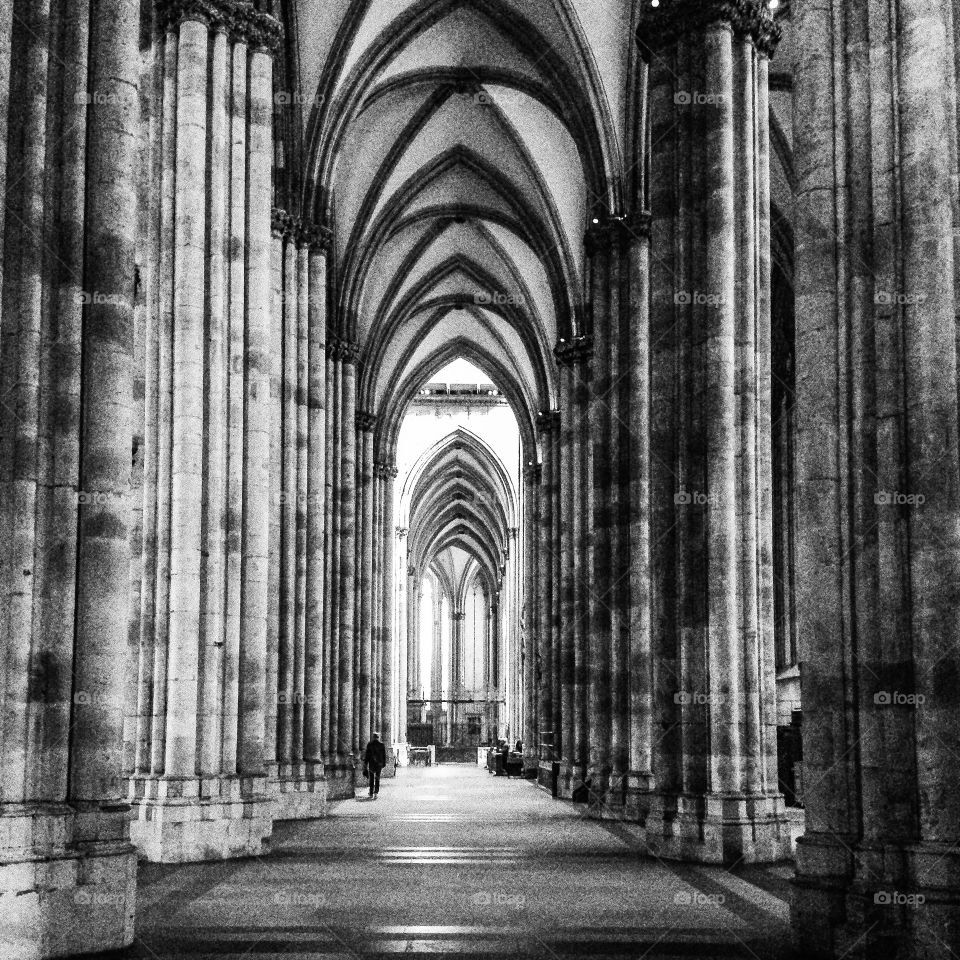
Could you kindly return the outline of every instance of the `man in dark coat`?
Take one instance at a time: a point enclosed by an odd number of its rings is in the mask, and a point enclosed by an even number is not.
[[[379,733],[373,733],[371,741],[367,744],[364,755],[364,763],[369,779],[369,796],[374,799],[379,792],[381,773],[386,764],[386,752],[385,745],[379,740]]]

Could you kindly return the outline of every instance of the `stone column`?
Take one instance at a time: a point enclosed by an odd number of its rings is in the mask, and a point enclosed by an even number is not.
[[[157,489],[157,507],[144,548],[144,576],[153,581],[142,593],[153,642],[142,645],[140,677],[152,676],[152,690],[141,681],[139,715],[153,714],[148,763],[145,743],[139,750],[131,791],[136,813],[130,833],[147,858],[171,861],[257,853],[271,826],[264,773],[272,752],[268,731],[267,565],[269,501],[269,362],[273,283],[270,247],[270,175],[272,160],[272,54],[281,34],[276,20],[255,10],[212,3],[203,9],[182,7],[167,11],[164,76],[154,89],[162,99],[162,123],[151,126],[154,156],[162,168],[158,231],[152,255],[153,284],[148,300],[150,338],[156,330],[155,368],[159,382],[149,490]],[[174,364],[164,368],[170,350]]]
[[[679,734],[660,741],[662,779],[647,818],[647,844],[657,854],[719,862],[775,860],[789,850],[789,833],[770,758],[776,746],[772,731],[762,730],[774,693],[771,674],[757,669],[771,627],[769,605],[758,602],[772,562],[759,492],[770,489],[769,459],[759,427],[756,384],[769,380],[769,277],[756,253],[765,203],[755,104],[764,102],[766,75],[758,66],[775,45],[779,33],[765,4],[751,0],[740,5],[671,3],[643,9],[638,29],[639,47],[649,62],[652,133],[651,178],[652,242],[662,254],[652,280],[651,335],[664,355],[653,385],[654,418],[671,417],[670,423],[652,426],[659,465],[650,496],[656,554],[652,559],[658,709]]]
[[[611,499],[614,464],[611,451],[612,411],[611,339],[616,336],[613,312],[615,304],[613,289],[614,227],[608,222],[598,222],[587,233],[585,242],[590,274],[593,358],[587,401],[588,446],[583,456],[592,463],[592,482],[588,490],[587,568],[580,575],[587,597],[590,627],[584,640],[587,646],[588,760],[591,805],[602,806],[608,789],[611,770],[611,664],[614,597],[611,564]]]
[[[342,688],[340,682],[340,647],[339,643],[340,623],[340,563],[341,513],[339,509],[341,461],[342,415],[342,369],[339,340],[327,336],[327,408],[330,426],[327,437],[326,504],[326,519],[327,523],[325,575],[325,633],[329,650],[325,657],[329,662],[328,701],[326,705],[329,712],[327,752],[329,766],[334,765],[342,752],[339,745],[339,719]]]
[[[401,738],[397,706],[405,700],[405,693],[398,694],[399,667],[403,662],[398,653],[401,643],[395,633],[402,620],[396,620],[394,615],[395,605],[396,579],[395,575],[394,514],[395,481],[398,475],[397,467],[391,462],[382,465],[382,478],[383,493],[380,537],[383,547],[381,570],[382,585],[381,594],[381,691],[382,739],[387,745],[388,751],[395,749],[395,745]]]
[[[558,410],[551,413],[551,437],[552,463],[550,495],[552,514],[551,545],[551,564],[553,585],[551,602],[551,685],[553,746],[550,759],[555,762],[560,762],[560,742],[563,725],[562,716],[562,675],[563,663],[562,654],[563,622],[562,537],[562,527],[564,520],[564,506],[561,497],[563,476],[561,414]],[[562,398],[563,381],[561,377],[558,395]]]
[[[539,488],[532,494],[539,499],[539,526],[536,545],[537,629],[533,647],[537,726],[535,745],[537,760],[550,762],[555,736],[553,728],[553,670],[554,658],[553,629],[553,593],[560,588],[553,578],[554,554],[553,528],[554,524],[552,487],[554,482],[553,417],[551,411],[539,414],[537,426],[540,434],[542,456]],[[551,752],[544,751],[548,745]]]
[[[340,401],[340,460],[338,500],[340,524],[339,534],[338,597],[339,631],[339,694],[337,754],[345,759],[358,753],[355,731],[356,708],[356,676],[354,659],[356,650],[357,499],[356,347],[345,341],[340,346],[342,389]]]
[[[308,331],[306,402],[307,410],[306,594],[304,672],[305,698],[303,756],[308,764],[322,764],[327,754],[327,736],[328,714],[325,708],[329,694],[330,676],[328,623],[325,613],[327,579],[325,575],[325,547],[327,535],[327,495],[326,472],[327,421],[326,346],[327,249],[329,244],[329,231],[322,227],[304,228],[308,262],[307,322]],[[313,776],[322,774],[321,765]]]
[[[393,568],[395,601],[391,601],[395,608],[393,628],[396,632],[396,657],[397,677],[395,685],[396,703],[395,712],[396,716],[395,741],[404,745],[407,741],[407,702],[412,681],[410,670],[410,647],[409,612],[417,608],[407,572],[407,528],[397,527],[395,531],[396,540],[395,557]],[[392,522],[393,510],[389,510],[386,518]],[[391,497],[395,483],[390,482]]]
[[[559,439],[558,465],[560,474],[559,495],[560,587],[560,623],[561,629],[558,664],[560,695],[560,734],[555,750],[561,766],[561,791],[568,797],[572,791],[571,780],[573,775],[574,755],[574,576],[573,555],[574,551],[573,486],[578,481],[573,454],[573,437],[576,420],[573,375],[570,365],[570,353],[567,344],[562,344],[557,360],[560,364],[561,428]]]
[[[627,786],[627,816],[632,820],[646,817],[646,796],[654,787],[652,774],[654,679],[651,643],[650,492],[650,384],[649,249],[649,215],[638,214],[630,219],[627,263],[629,299],[627,307],[630,333],[629,348],[629,488],[630,626],[628,660],[629,690],[629,768]]]
[[[797,139],[796,330],[797,408],[797,608],[803,707],[805,833],[798,843],[793,918],[798,947],[811,958],[950,957],[960,951],[960,806],[953,784],[960,730],[957,702],[960,539],[958,535],[957,294],[956,76],[957,24],[949,5],[900,0],[880,10],[831,2],[798,7]]]
[[[65,931],[53,929],[44,907],[58,912],[60,923],[71,923],[72,950],[127,946],[133,939],[136,862],[129,840],[123,764],[123,690],[132,665],[127,647],[130,548],[128,528],[132,433],[134,251],[136,215],[133,175],[136,152],[137,6],[123,0],[114,0],[94,6],[90,21],[89,89],[99,95],[88,109],[87,125],[84,287],[90,295],[82,316],[82,400],[79,429],[79,489],[82,494],[77,520],[75,633],[73,672],[74,706],[71,722],[67,799],[77,816],[64,839],[61,825],[41,811],[26,845],[68,842],[85,860],[67,859],[62,870],[51,870],[40,897],[24,896],[20,910],[37,910],[34,934],[49,949],[63,946]],[[94,930],[70,922],[75,913],[64,895],[62,873],[68,883],[91,883],[92,903]]]
[[[374,532],[375,482],[373,458],[373,432],[377,418],[368,412],[358,412],[356,419],[358,434],[358,467],[357,474],[359,486],[357,500],[359,511],[358,523],[357,560],[359,566],[357,582],[359,592],[356,599],[358,632],[357,637],[359,671],[356,679],[358,724],[358,746],[361,751],[370,739],[373,708],[372,696],[374,677],[373,648],[373,546]]]
[[[525,771],[536,772],[538,765],[538,744],[542,718],[539,679],[541,656],[542,624],[543,558],[541,538],[542,526],[542,501],[540,495],[542,483],[542,466],[538,463],[529,465],[525,470],[523,544],[524,574],[523,607],[525,611],[525,628],[523,632],[522,679],[524,718],[522,733]]]

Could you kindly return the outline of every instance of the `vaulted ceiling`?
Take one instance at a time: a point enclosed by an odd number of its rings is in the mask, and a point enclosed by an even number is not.
[[[483,440],[464,428],[458,428],[429,449],[410,473],[402,495],[401,512],[409,529],[408,556],[411,566],[420,571],[432,570],[451,600],[459,606],[468,587],[479,578],[490,595],[498,591],[510,547],[511,530],[517,526],[516,494],[502,463]]]
[[[513,406],[530,459],[536,459],[535,413],[557,406],[554,345],[582,330],[585,286],[584,232],[594,216],[628,214],[643,201],[644,73],[634,37],[640,3],[629,0],[283,0],[288,42],[284,81],[294,90],[291,137],[299,146],[286,157],[296,168],[298,203],[307,216],[331,225],[332,322],[341,334],[357,339],[361,352],[359,405],[379,416],[377,447],[388,458],[405,406],[425,380],[457,355],[469,358],[501,386]],[[785,151],[790,143],[774,123]]]
[[[333,228],[331,263],[337,323],[361,348],[360,403],[386,423],[380,442],[389,444],[409,396],[454,354],[469,358],[504,387],[532,450],[536,412],[556,405],[554,345],[583,322],[584,232],[594,213],[623,211],[636,191],[635,151],[638,59],[633,41],[633,3],[621,0],[296,0],[290,13],[302,141],[306,163],[302,186],[304,209]]]

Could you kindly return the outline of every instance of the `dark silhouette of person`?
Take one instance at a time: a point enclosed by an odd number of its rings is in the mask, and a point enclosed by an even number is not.
[[[372,738],[365,747],[364,762],[369,778],[369,796],[374,799],[379,792],[381,773],[386,764],[386,752],[385,745],[379,740],[379,733],[373,733]]]

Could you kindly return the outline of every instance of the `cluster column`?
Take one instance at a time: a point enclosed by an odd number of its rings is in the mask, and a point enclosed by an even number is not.
[[[272,69],[281,29],[273,17],[233,3],[171,6],[153,47],[157,51],[154,116],[149,128],[151,165],[159,174],[160,200],[150,211],[145,329],[148,378],[159,385],[146,407],[143,560],[137,724],[130,795],[136,809],[131,834],[145,857],[174,861],[256,853],[272,827],[266,780],[275,756],[272,687],[276,649],[268,641],[270,542],[272,303],[275,272],[271,265]]]
[[[0,206],[2,313],[0,317],[0,625],[0,768],[0,956],[48,956],[126,948],[133,940],[137,860],[128,838],[124,774],[125,718],[134,716],[136,664],[129,644],[131,551],[137,521],[131,495],[136,413],[135,188],[139,127],[139,7],[125,0],[107,0],[92,6],[80,4],[61,16],[45,2],[6,8],[0,22],[0,181],[5,188]]]
[[[270,481],[270,565],[269,569],[267,757],[275,819],[316,817],[325,810],[323,704],[324,693],[323,568],[325,526],[326,283],[325,254],[329,232],[275,208],[273,215],[274,322],[272,331]]]
[[[833,2],[797,6],[798,66],[794,108],[805,121],[797,126],[796,331],[797,405],[797,609],[803,702],[805,832],[798,843],[793,920],[803,955],[818,958],[889,956],[947,958],[960,952],[960,802],[955,785],[960,725],[957,677],[960,673],[960,505],[957,382],[958,261],[956,247],[960,200],[956,177],[958,23],[949,5],[900,0],[877,9]]]
[[[651,459],[657,464],[650,488],[654,650],[654,709],[666,731],[651,762],[660,787],[647,815],[647,844],[657,854],[721,862],[775,859],[789,852],[789,831],[776,778],[773,675],[760,665],[772,660],[772,606],[767,601],[771,581],[769,415],[769,271],[759,255],[769,217],[768,174],[757,107],[766,103],[766,62],[779,33],[765,4],[756,1],[737,5],[707,4],[695,10],[680,1],[644,10],[638,30],[639,46],[649,62],[651,123],[651,243],[660,253],[651,272],[650,340],[657,344],[656,376],[652,383]]]

